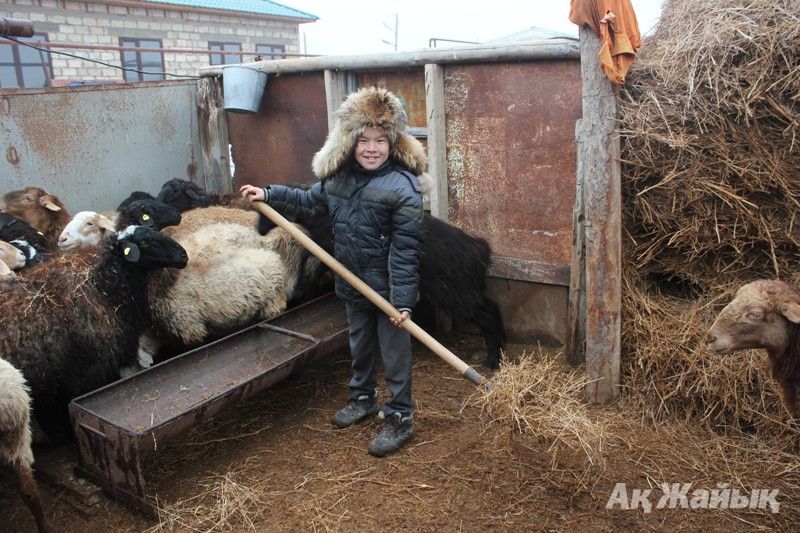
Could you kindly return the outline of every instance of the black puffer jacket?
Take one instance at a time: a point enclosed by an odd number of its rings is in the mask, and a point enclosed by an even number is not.
[[[412,309],[418,300],[419,286],[418,265],[423,229],[422,222],[423,216],[421,190],[418,180],[412,173],[397,166],[391,160],[375,171],[366,171],[355,163],[348,165],[348,170],[313,185],[308,191],[277,185],[270,186],[268,203],[275,209],[292,217],[303,215],[307,217],[328,213],[333,223],[335,256],[341,263],[373,289],[399,309]],[[352,302],[367,301],[364,297],[337,275],[336,280],[336,295]]]

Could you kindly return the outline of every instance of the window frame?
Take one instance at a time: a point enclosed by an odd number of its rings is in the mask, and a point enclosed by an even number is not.
[[[286,57],[286,46],[282,44],[256,43],[255,50],[264,60],[285,59]],[[264,50],[259,50],[259,47],[270,47],[270,51]]]
[[[13,67],[15,72],[17,84],[13,87],[5,87],[0,81],[0,89],[13,88],[31,88],[48,87],[52,85],[52,80],[54,76],[51,53],[48,51],[42,51],[36,50],[40,59],[45,63],[22,63],[20,55],[20,47],[25,45],[16,45],[0,43],[0,45],[10,46],[13,62],[14,63],[0,62],[0,66]],[[23,67],[37,67],[41,69],[44,65],[46,67],[44,85],[33,87],[25,84],[25,79],[23,71]],[[32,37],[26,38],[17,38],[23,42],[40,42],[49,43],[49,37],[47,33],[35,32]]]
[[[134,48],[147,49],[140,45],[142,41],[158,42],[158,46],[153,49],[153,52],[158,52],[161,61],[160,66],[160,70],[161,74],[159,79],[144,80],[145,74],[128,70],[124,70],[126,68],[125,55],[126,52],[133,52],[136,57],[136,69],[140,71],[145,71],[142,59],[142,50],[120,50],[120,65],[123,69],[123,79],[125,83],[135,83],[149,81],[161,81],[167,78],[163,73],[166,71],[164,54],[163,49],[163,40],[158,38],[150,38],[128,37],[122,36],[118,38],[120,48]],[[132,80],[128,79],[129,76],[135,76],[139,79]],[[132,45],[128,43],[136,43]]]
[[[208,41],[209,55],[209,65],[216,65],[237,64],[243,62],[243,57],[241,53],[243,51],[241,42],[212,41]],[[236,56],[232,54],[224,54],[219,52],[232,52],[235,50],[226,50],[225,45],[234,45],[238,47],[239,57],[238,61],[232,61],[228,62],[228,58],[233,58]],[[214,56],[219,56],[222,61],[219,63],[214,63]],[[220,50],[212,50],[211,46],[220,46]]]

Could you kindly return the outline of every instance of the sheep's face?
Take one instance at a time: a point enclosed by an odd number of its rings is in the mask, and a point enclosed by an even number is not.
[[[36,187],[27,187],[20,190],[8,192],[2,197],[2,211],[26,222],[34,228],[41,228],[46,226],[48,220],[52,213],[61,211],[63,206],[59,200],[43,189]]]
[[[182,212],[198,207],[207,207],[211,203],[206,192],[198,185],[188,181],[175,178],[165,183],[157,196],[157,200],[165,203],[177,209]]]
[[[14,270],[21,268],[26,265],[26,257],[23,252],[11,244],[4,241],[0,241],[0,259],[9,269]]]
[[[178,225],[181,221],[181,216],[180,212],[177,208],[155,199],[144,199],[134,201],[120,211],[118,222],[121,226],[134,225],[140,225],[160,229],[171,226]]]
[[[67,251],[88,246],[98,245],[105,236],[114,230],[112,222],[106,217],[95,212],[89,211],[81,211],[74,216],[64,229],[61,234],[58,241],[58,246],[61,251]]]
[[[787,348],[793,324],[800,323],[800,297],[792,286],[778,280],[760,280],[745,285],[738,290],[734,298],[720,313],[707,334],[707,348],[711,351],[723,354],[746,349],[764,348],[771,352],[781,353]]]
[[[188,262],[188,256],[184,248],[169,236],[151,228],[139,226],[130,226],[118,234],[116,246],[119,251],[127,261],[136,265],[143,270],[152,270],[162,268],[184,268]]]

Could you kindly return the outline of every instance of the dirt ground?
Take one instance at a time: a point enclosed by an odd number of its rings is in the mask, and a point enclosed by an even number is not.
[[[379,419],[344,430],[333,430],[327,420],[345,400],[350,356],[343,352],[318,362],[260,396],[196,429],[181,442],[159,447],[159,454],[152,458],[146,478],[161,507],[161,520],[148,519],[107,497],[88,509],[77,509],[63,493],[43,484],[44,505],[57,529],[64,532],[173,530],[184,531],[300,530],[529,531],[739,530],[762,529],[793,531],[800,529],[799,493],[779,493],[780,513],[757,509],[715,509],[607,510],[605,506],[616,483],[625,482],[629,488],[648,489],[662,482],[689,482],[712,488],[717,483],[768,488],[769,478],[738,479],[722,458],[704,446],[703,431],[647,426],[619,405],[590,410],[597,417],[613,416],[615,432],[628,438],[610,443],[604,464],[588,465],[582,451],[554,450],[552,442],[519,433],[488,418],[470,399],[476,389],[430,352],[416,346],[414,367],[415,439],[400,453],[385,459],[372,458],[365,449],[380,427]],[[0,529],[7,531],[33,531],[34,523],[7,479],[0,482]],[[477,366],[483,350],[479,337],[454,332],[444,343],[457,354]],[[511,360],[536,348],[528,345],[510,345],[505,356]],[[788,472],[780,487],[799,487],[797,472]],[[661,493],[655,489],[651,498],[654,507]]]

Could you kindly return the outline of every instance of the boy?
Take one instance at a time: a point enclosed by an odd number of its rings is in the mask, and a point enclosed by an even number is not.
[[[350,383],[350,401],[332,416],[332,424],[338,428],[345,428],[377,414],[379,410],[375,387],[375,360],[379,349],[384,365],[384,378],[391,397],[384,407],[384,426],[369,446],[370,453],[381,458],[398,450],[413,436],[411,385],[411,345],[409,333],[400,326],[409,316],[418,299],[418,268],[423,216],[420,180],[427,164],[424,147],[406,132],[409,123],[402,103],[394,94],[382,88],[370,87],[351,93],[336,113],[336,121],[323,147],[314,157],[312,165],[315,174],[320,180],[307,191],[276,185],[263,188],[245,185],[239,189],[245,198],[265,201],[274,208],[291,216],[329,214],[333,223],[335,256],[340,262],[395,306],[402,313],[398,320],[390,319],[358,292],[337,276],[335,293],[346,302],[353,373]]]

